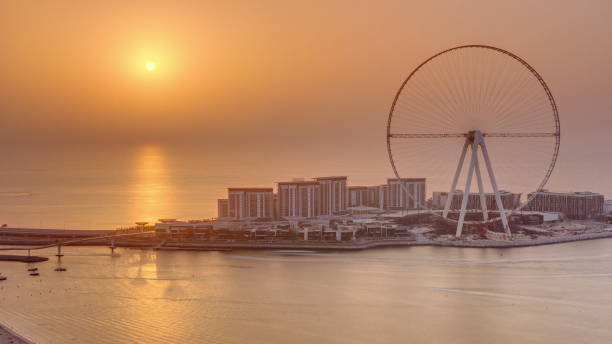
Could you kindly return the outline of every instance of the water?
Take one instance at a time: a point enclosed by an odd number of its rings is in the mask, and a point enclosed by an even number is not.
[[[41,253],[52,259],[37,265],[42,275],[33,278],[26,273],[27,263],[0,262],[0,271],[9,276],[9,280],[0,283],[0,321],[39,343],[388,343],[403,342],[428,343],[609,343],[612,339],[609,320],[612,316],[612,295],[608,291],[612,278],[612,239],[604,239],[556,245],[502,250],[428,247],[380,249],[357,252],[315,253],[291,257],[270,251],[198,252],[161,252],[119,248],[116,258],[105,247],[66,247],[61,263],[68,271],[59,273],[52,270],[59,265],[52,249]]]
[[[329,175],[348,175],[350,185],[377,185],[385,182],[392,174],[383,140],[378,145],[368,150],[346,150],[352,143],[344,142],[324,150],[310,149],[298,151],[283,144],[271,150],[252,145],[241,150],[225,149],[223,144],[207,145],[169,145],[154,143],[93,145],[1,146],[2,166],[0,170],[0,224],[53,228],[108,229],[130,225],[137,221],[154,221],[160,218],[200,219],[216,216],[216,199],[226,197],[226,188],[244,186],[273,187],[277,181],[286,181],[296,177],[311,177]],[[599,161],[598,168],[585,169],[580,166],[591,166],[578,158],[571,160],[561,158],[551,181],[551,190],[588,190],[601,192],[608,196],[612,196],[612,179],[606,177],[606,171],[612,170],[612,160]],[[449,158],[441,168],[441,159],[432,159],[436,165],[427,176],[412,177],[428,177],[427,186],[428,193],[435,190],[446,190],[456,161]],[[495,165],[500,178],[505,172],[512,173],[516,168],[506,166],[498,159]],[[592,156],[585,155],[584,159],[592,161]],[[436,185],[435,180],[446,181]],[[503,187],[502,178],[497,179]],[[536,187],[530,184],[524,187]]]
[[[216,216],[217,198],[227,198],[226,187],[247,186],[272,187],[277,182],[299,177],[343,174],[350,175],[353,182],[383,183],[391,171],[383,154],[383,162],[372,166],[364,172],[353,161],[341,160],[320,166],[321,155],[314,152],[298,155],[278,149],[275,155],[258,153],[248,150],[239,153],[223,151],[222,145],[204,146],[146,144],[124,145],[21,146],[0,148],[3,158],[0,174],[0,224],[18,227],[28,226],[53,228],[108,229],[131,225],[137,221],[154,221],[160,218],[201,219]]]

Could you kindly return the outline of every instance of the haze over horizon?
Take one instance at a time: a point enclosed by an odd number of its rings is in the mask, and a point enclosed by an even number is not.
[[[158,1],[115,2],[101,1],[76,2],[66,1],[40,2],[5,1],[0,4],[0,109],[2,120],[4,150],[36,152],[38,147],[56,144],[88,146],[156,145],[182,147],[214,159],[235,159],[270,168],[283,164],[291,165],[296,177],[310,177],[326,173],[347,174],[347,166],[364,173],[354,179],[356,183],[369,183],[392,174],[386,153],[385,126],[391,100],[404,78],[424,59],[449,47],[466,44],[491,44],[518,54],[536,68],[551,88],[560,111],[562,139],[559,160],[549,188],[596,191],[612,198],[612,186],[598,184],[612,167],[609,161],[610,93],[612,89],[612,47],[609,43],[612,5],[609,1],[558,1],[553,4],[540,2],[438,1],[423,3],[395,1],[374,4],[369,1],[331,1],[316,6],[307,1],[219,2],[185,1],[177,4]],[[156,70],[145,70],[147,61],[155,61]],[[279,175],[289,174],[286,168]]]

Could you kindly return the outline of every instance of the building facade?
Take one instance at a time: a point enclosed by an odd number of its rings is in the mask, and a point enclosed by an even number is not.
[[[320,214],[321,206],[321,189],[319,181],[296,181],[292,182],[278,182],[278,214],[279,218],[294,217],[314,218]]]
[[[347,176],[338,176],[336,177],[320,177],[314,179],[320,184],[320,190],[321,210],[320,215],[334,215],[345,211],[348,206]]]
[[[589,192],[559,193],[544,190],[530,194],[528,197],[535,196],[523,209],[526,210],[548,212],[559,212],[564,214],[567,218],[574,219],[586,219],[603,214],[604,210],[604,197],[600,194]]]
[[[426,190],[425,186],[426,180],[425,178],[403,178],[399,179],[395,178],[391,178],[387,180],[388,190],[388,203],[387,208],[390,210],[403,210],[423,208],[425,205],[425,200]]]
[[[221,219],[224,218],[228,218],[229,216],[229,200],[227,199],[218,199],[217,202],[217,210],[218,210],[217,214],[217,218]]]
[[[604,214],[612,214],[612,200],[605,200],[604,203],[603,210]]]
[[[382,210],[387,210],[389,207],[389,184],[382,184],[384,185],[370,186],[368,188],[368,202],[367,206],[372,207],[378,208]]]
[[[273,210],[273,188],[228,188],[228,217],[237,220],[246,219],[272,219],[274,215]]]
[[[504,209],[511,210],[517,208],[520,204],[521,194],[508,192],[509,191],[500,190],[500,196]],[[432,205],[434,209],[444,209],[446,201],[448,197],[448,192],[433,192],[432,201]],[[481,210],[480,195],[479,193],[469,193],[466,209],[469,210]],[[450,205],[450,210],[456,210],[461,209],[461,205],[463,198],[463,191],[459,190],[456,190]],[[487,207],[487,210],[497,211],[498,209],[494,193],[485,193],[485,203]]]
[[[368,187],[364,186],[348,186],[349,203],[349,207],[365,206],[369,206],[370,200],[369,201],[370,195]]]

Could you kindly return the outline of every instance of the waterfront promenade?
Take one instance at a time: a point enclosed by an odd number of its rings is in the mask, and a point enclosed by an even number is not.
[[[22,336],[18,334],[12,330],[7,326],[0,324],[0,344],[34,344],[34,342],[28,340]]]
[[[148,249],[169,250],[222,250],[245,249],[269,249],[276,250],[280,249],[297,250],[328,250],[349,251],[385,247],[416,246],[431,246],[481,248],[504,248],[536,246],[612,237],[612,230],[606,229],[595,233],[568,234],[559,236],[515,237],[511,240],[497,239],[480,239],[430,238],[419,236],[412,240],[400,239],[360,239],[352,241],[342,241],[338,242],[322,241],[282,240],[275,241],[265,240],[237,240],[215,241],[170,241],[150,238],[146,240],[133,240],[117,238],[113,240],[114,246]],[[101,234],[105,236],[111,235],[112,231],[107,231],[88,236],[85,230],[76,231],[72,234],[70,230],[63,230],[47,237],[47,229],[28,229],[28,236],[23,236],[24,230],[3,227],[0,231],[0,245],[33,246],[47,245],[49,247],[57,244],[70,245],[104,246],[109,245],[111,239],[107,238],[86,239]],[[73,243],[64,242],[64,240],[77,241]],[[20,233],[13,237],[12,233]],[[78,238],[84,239],[81,243]]]

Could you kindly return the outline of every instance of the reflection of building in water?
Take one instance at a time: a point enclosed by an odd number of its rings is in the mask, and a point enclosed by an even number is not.
[[[273,216],[273,188],[228,188],[228,217],[235,219],[248,219],[267,218],[271,219]]]
[[[603,195],[595,193],[589,192],[559,193],[543,190],[535,193],[534,199],[523,209],[528,210],[548,212],[562,212],[567,218],[576,219],[585,219],[603,214],[604,199]],[[532,193],[527,197],[531,197]]]
[[[509,191],[500,190],[500,195],[504,209],[514,209],[519,206],[521,194],[508,192]],[[448,197],[448,192],[433,192],[432,203],[432,207],[436,209],[444,209],[446,201]],[[481,210],[480,195],[479,193],[469,193],[466,209],[469,210]],[[457,189],[451,202],[450,209],[460,209],[463,197],[463,191]],[[494,193],[485,193],[485,202],[488,210],[498,210]]]

